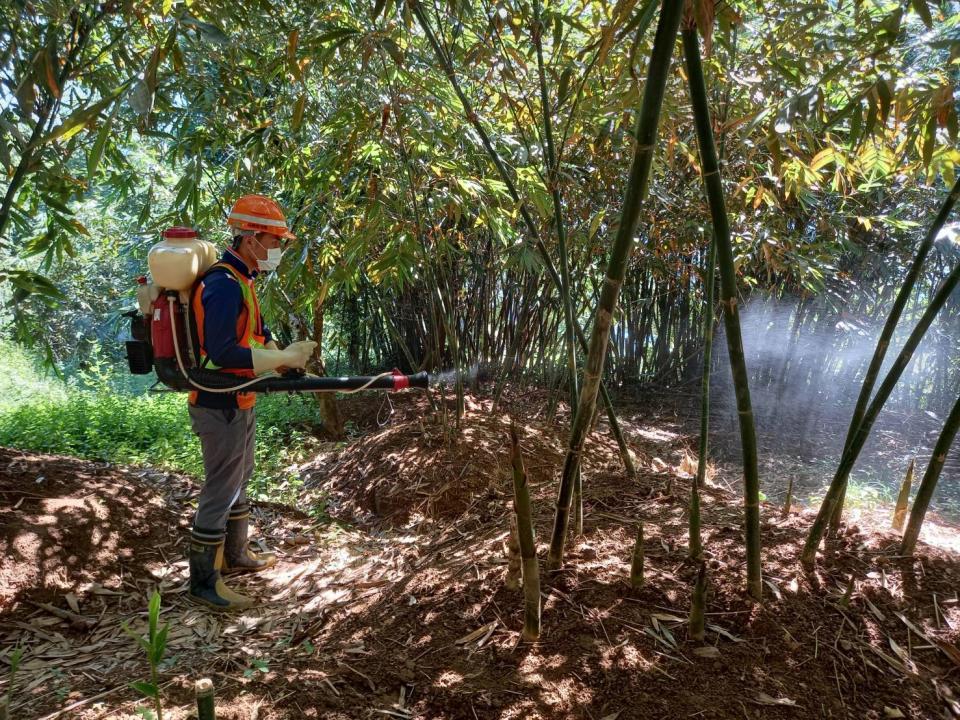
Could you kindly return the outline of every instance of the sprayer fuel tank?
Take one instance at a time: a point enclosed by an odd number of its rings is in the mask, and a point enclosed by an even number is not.
[[[210,242],[200,239],[196,231],[187,227],[171,227],[163,232],[163,239],[152,247],[148,254],[148,265],[154,285],[170,290],[185,291],[189,289],[200,275],[216,262],[217,255],[215,246]]]

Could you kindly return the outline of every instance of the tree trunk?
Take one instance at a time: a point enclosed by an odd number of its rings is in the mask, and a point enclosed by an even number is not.
[[[717,244],[715,236],[710,245],[706,276],[703,329],[704,336],[701,390],[701,416],[699,450],[697,473],[691,488],[688,550],[690,559],[699,559],[702,554],[702,547],[700,513],[700,490],[705,484],[707,466],[710,399],[710,386],[712,351],[714,318],[714,291]]]
[[[920,275],[923,264],[954,206],[960,197],[960,178],[958,178],[949,194],[944,200],[934,221],[917,250],[916,254],[902,286],[899,291],[883,328],[862,385],[844,444],[844,455],[850,448],[854,437],[862,421],[887,350],[905,306]],[[834,533],[839,524],[842,513],[848,476],[848,472],[839,480],[843,486],[839,488],[830,520],[830,526]],[[829,497],[825,497],[823,502],[827,503]],[[834,483],[839,482],[835,477]]]
[[[324,431],[332,440],[341,440],[344,436],[344,428],[336,398],[334,393],[321,392],[314,394],[324,423]],[[314,358],[317,374],[325,377],[326,371],[322,353],[323,341],[324,313],[324,299],[325,293],[321,292],[313,307],[313,336],[318,344],[314,352]]]
[[[901,555],[912,555],[914,551],[921,527],[951,446],[960,428],[960,398],[958,398],[947,419],[933,451],[932,457],[920,485],[912,507],[909,520],[903,538],[901,548]]]
[[[524,601],[524,626],[521,638],[526,641],[536,641],[540,633],[540,594],[539,571],[529,492],[516,425],[511,421],[510,435],[511,441],[511,462],[513,474],[514,494],[514,503],[517,525],[517,537],[520,548]]]
[[[586,437],[587,427],[593,415],[607,351],[612,320],[628,260],[632,250],[641,208],[646,195],[656,142],[660,111],[683,6],[682,0],[663,0],[641,108],[636,127],[636,147],[617,233],[608,262],[606,277],[595,317],[578,405],[560,483],[548,562],[548,569],[558,569],[561,565],[568,526],[571,497]]]
[[[865,412],[856,433],[851,440],[849,448],[843,453],[839,467],[807,537],[801,556],[801,562],[807,569],[812,568],[817,550],[829,520],[844,488],[848,477],[876,419],[933,320],[960,281],[960,264],[947,277],[938,289],[885,377],[874,398]]]
[[[536,225],[526,205],[520,198],[513,181],[469,101],[460,87],[451,61],[434,34],[419,0],[410,0],[410,6],[461,104],[468,120],[476,131],[487,154],[495,166],[512,199],[519,207],[521,217],[530,234],[554,285],[559,291],[563,286],[562,280],[540,236]],[[604,390],[603,397],[612,432],[617,440],[628,477],[635,477],[636,473],[619,424],[608,396]],[[573,324],[581,349],[586,350],[587,343],[579,324],[574,320]]]
[[[739,420],[744,468],[744,503],[748,593],[759,601],[762,597],[760,520],[759,507],[759,484],[756,439],[748,379],[739,320],[735,266],[719,167],[707,102],[707,96],[695,24],[687,24],[682,33],[688,79],[701,159],[701,167],[705,191],[710,207],[721,275],[721,304],[723,308],[728,353],[734,383]]]

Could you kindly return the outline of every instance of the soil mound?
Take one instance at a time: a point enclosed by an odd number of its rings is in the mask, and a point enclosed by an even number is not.
[[[163,548],[168,547],[180,521],[155,489],[139,481],[133,473],[107,465],[58,456],[38,455],[0,447],[0,616],[23,599],[25,590],[33,602],[42,602],[70,592],[80,600],[85,594],[98,589],[117,590],[125,574],[142,573],[143,568],[162,559]]]
[[[453,406],[445,417],[430,408],[424,396],[402,396],[393,402],[391,421],[348,444],[333,460],[328,455],[300,468],[307,478],[305,486],[325,492],[334,515],[363,523],[398,527],[429,522],[448,522],[466,515],[492,501],[512,494],[509,454],[509,429],[512,415],[518,422],[529,461],[526,472],[533,485],[555,478],[566,448],[557,426],[524,415],[522,409],[492,413],[492,401],[469,396],[457,430]],[[616,444],[602,429],[587,442],[584,463],[585,471],[609,469],[614,472],[620,463]]]
[[[6,451],[0,464],[3,521],[17,520],[19,531],[3,530],[6,547],[37,524],[56,529],[55,505],[30,510],[24,485],[45,476],[33,502],[75,503],[103,497],[89,523],[67,514],[62,524],[85,532],[109,522],[116,533],[106,535],[115,559],[97,554],[98,544],[48,534],[52,565],[18,583],[18,612],[0,615],[0,664],[15,646],[25,647],[29,658],[14,694],[15,711],[59,712],[85,720],[133,717],[137,699],[127,682],[145,674],[143,653],[119,629],[121,621],[142,629],[147,595],[156,587],[163,593],[164,620],[171,624],[169,658],[160,675],[167,717],[179,720],[192,716],[192,681],[207,675],[216,681],[218,717],[283,719],[382,717],[431,720],[710,718],[720,719],[959,717],[960,556],[922,544],[915,558],[898,557],[896,537],[849,526],[825,547],[815,573],[803,573],[796,562],[811,516],[763,504],[764,602],[757,605],[744,596],[743,510],[735,493],[739,478],[722,467],[702,493],[703,535],[709,581],[706,642],[693,642],[685,629],[696,566],[686,556],[690,463],[684,438],[669,417],[625,423],[639,474],[628,479],[604,425],[592,436],[584,457],[585,518],[582,535],[569,538],[564,568],[551,576],[542,571],[542,634],[538,644],[520,642],[524,596],[504,585],[511,506],[507,454],[509,417],[491,414],[488,400],[470,398],[459,431],[432,414],[423,396],[396,399],[388,421],[374,421],[382,399],[348,405],[349,413],[366,413],[369,433],[328,451],[306,468],[302,508],[324,495],[335,518],[363,522],[331,523],[274,505],[256,508],[257,521],[281,561],[267,573],[230,582],[261,602],[241,616],[215,616],[186,602],[186,567],[168,543],[196,490],[186,480],[156,486],[122,470],[65,458],[43,458]],[[565,428],[513,404],[528,474],[541,563],[550,537]],[[76,587],[82,614],[98,623],[84,631],[26,601]],[[645,524],[645,585],[634,591],[627,582],[630,554],[639,520]],[[20,557],[14,573],[31,572],[30,561],[42,566],[48,544]],[[14,518],[26,508],[32,520]]]

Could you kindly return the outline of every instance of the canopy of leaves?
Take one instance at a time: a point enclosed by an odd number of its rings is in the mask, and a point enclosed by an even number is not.
[[[0,170],[5,178],[0,209],[0,293],[21,339],[49,338],[57,358],[65,359],[92,333],[110,336],[104,323],[129,300],[151,239],[166,225],[185,222],[218,239],[231,201],[249,191],[276,196],[300,238],[266,293],[266,305],[287,337],[322,329],[324,308],[341,313],[326,333],[359,365],[372,361],[434,366],[495,359],[525,362],[524,347],[548,357],[562,342],[562,313],[520,213],[412,10],[419,2],[341,0],[327,4],[172,0],[84,2],[14,0],[0,8]],[[960,67],[960,15],[957,2],[814,0],[795,3],[697,1],[695,17],[709,43],[708,76],[742,287],[827,297],[871,311],[897,281],[926,216],[956,172]],[[657,3],[652,0],[560,0],[546,4],[538,17],[527,2],[428,0],[422,13],[452,64],[456,78],[552,252],[558,251],[542,131],[544,112],[552,117],[577,312],[586,325],[622,197]],[[683,293],[691,344],[697,334],[690,297],[698,293],[707,235],[695,140],[681,66],[675,62],[667,92],[655,173],[622,303],[624,314],[648,306],[663,293]],[[534,35],[542,41],[549,108],[541,104]],[[661,330],[635,326],[643,357]],[[669,348],[687,341],[668,327]],[[346,319],[373,318],[358,331]]]

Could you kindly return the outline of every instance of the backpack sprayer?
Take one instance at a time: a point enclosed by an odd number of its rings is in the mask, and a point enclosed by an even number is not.
[[[131,374],[149,374],[154,368],[161,383],[176,391],[201,391],[226,394],[245,392],[338,392],[349,393],[375,389],[398,390],[410,387],[428,388],[429,377],[426,371],[407,376],[396,369],[373,376],[343,377],[321,377],[300,371],[259,376],[251,379],[200,367],[199,343],[195,319],[192,315],[191,296],[198,281],[217,260],[217,251],[213,244],[200,238],[195,230],[185,227],[172,227],[163,232],[161,241],[152,247],[147,256],[152,283],[145,276],[138,279],[137,298],[139,308],[123,314],[131,319],[131,339],[126,342],[128,364]]]

